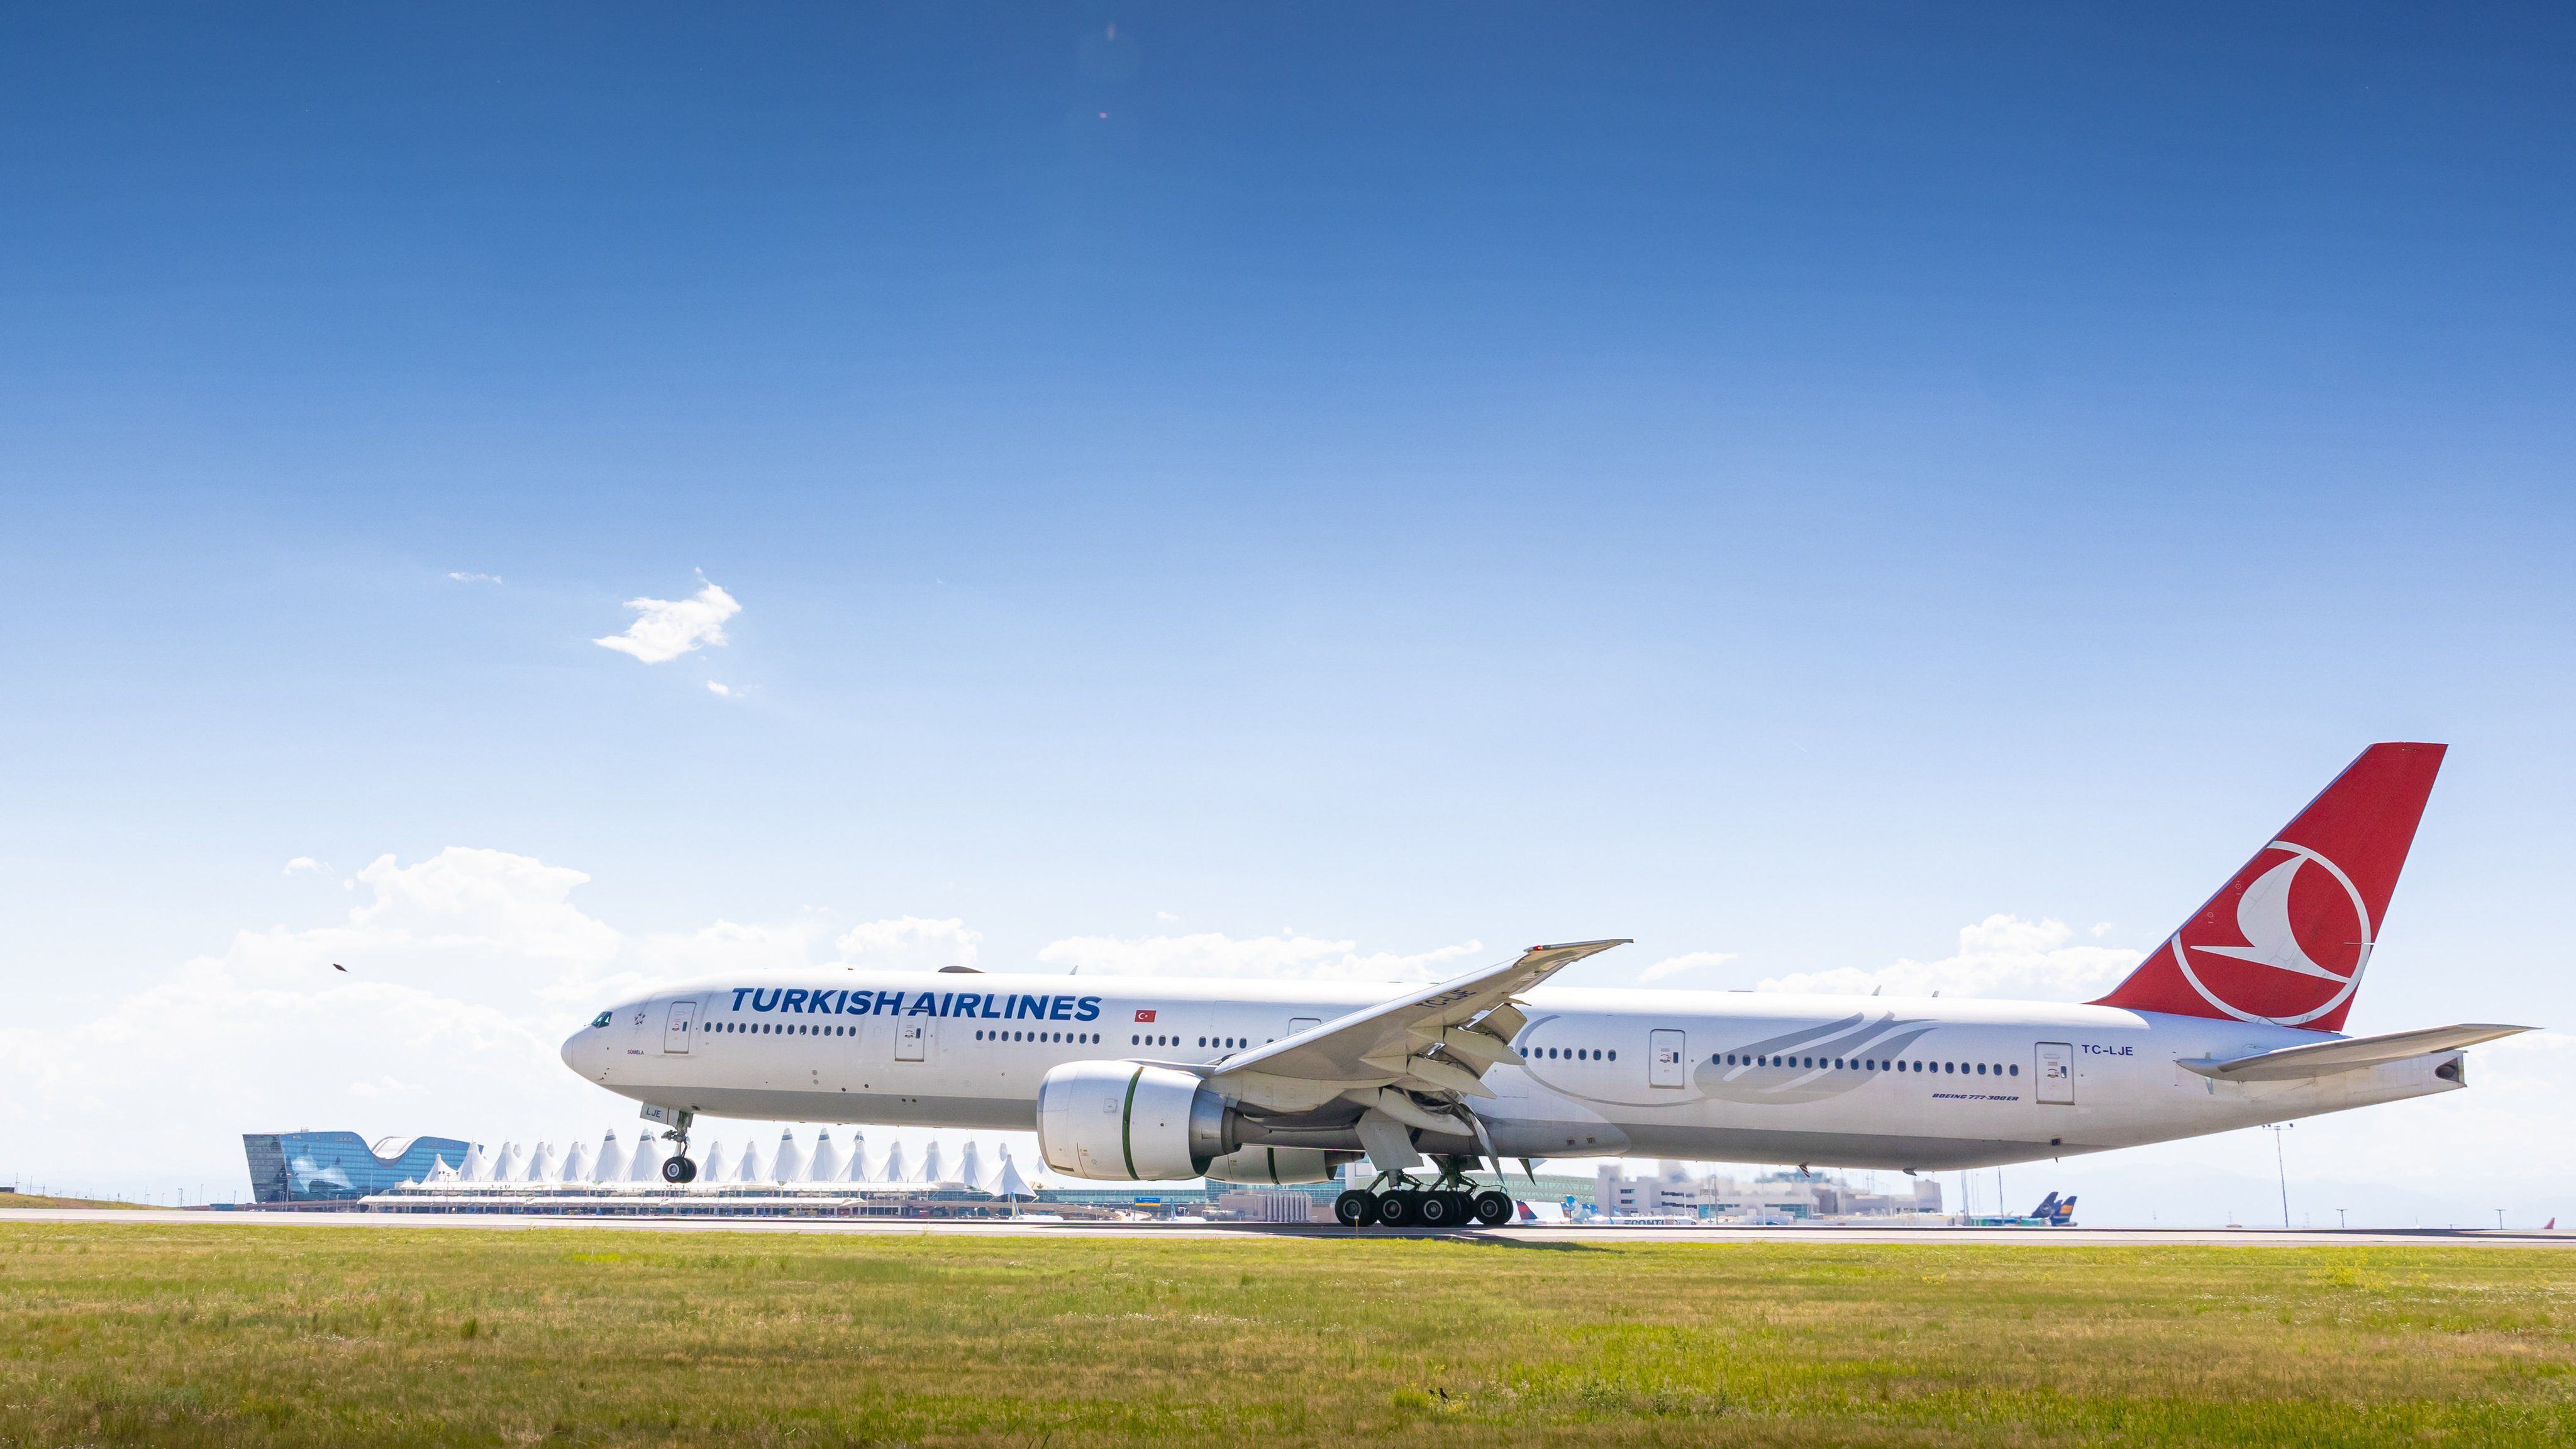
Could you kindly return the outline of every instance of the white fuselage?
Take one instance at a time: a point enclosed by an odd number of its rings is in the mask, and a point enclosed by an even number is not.
[[[2216,1082],[2178,1065],[2333,1039],[2285,1027],[2079,1005],[1939,999],[1540,987],[1522,997],[1528,1024],[1513,1041],[1527,1065],[1493,1067],[1474,1106],[1502,1157],[1639,1156],[1921,1170],[1974,1167],[2106,1150],[2452,1090],[2460,1085],[2456,1053],[2297,1081]],[[669,990],[619,1006],[563,1044],[565,1063],[598,1085],[656,1107],[717,1117],[1033,1131],[1039,1083],[1054,1066],[1092,1059],[1207,1064],[1417,989],[1414,985],[835,970]]]

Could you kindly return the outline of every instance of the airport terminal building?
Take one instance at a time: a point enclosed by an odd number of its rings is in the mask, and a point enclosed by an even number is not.
[[[371,1146],[353,1131],[305,1131],[243,1135],[254,1200],[262,1204],[354,1202],[405,1183],[427,1181],[442,1162],[452,1170],[464,1163],[471,1144],[443,1137],[385,1138]]]

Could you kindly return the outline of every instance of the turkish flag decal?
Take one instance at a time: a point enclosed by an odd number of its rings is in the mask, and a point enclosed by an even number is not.
[[[1134,1020],[1139,1023],[1150,1023],[1156,1021],[1156,1011],[1151,1009],[1140,1009],[1135,1012]]]

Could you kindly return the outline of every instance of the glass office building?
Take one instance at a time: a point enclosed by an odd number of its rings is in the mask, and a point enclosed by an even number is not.
[[[261,1203],[350,1201],[392,1188],[404,1181],[425,1181],[439,1159],[452,1169],[462,1167],[469,1143],[444,1137],[386,1138],[371,1147],[354,1132],[300,1132],[243,1135],[255,1200]]]

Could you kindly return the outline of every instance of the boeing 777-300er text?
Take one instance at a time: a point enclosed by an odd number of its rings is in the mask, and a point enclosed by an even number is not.
[[[2341,1033],[2446,747],[2388,742],[2371,746],[2105,997],[2087,1004],[1546,986],[1551,975],[1622,940],[1535,946],[1513,960],[1433,985],[882,971],[839,967],[666,989],[603,1011],[561,1049],[569,1068],[640,1103],[676,1143],[664,1177],[693,1180],[686,1135],[694,1116],[1035,1131],[1049,1167],[1084,1179],[1320,1182],[1365,1154],[1377,1180],[1336,1202],[1346,1224],[1500,1223],[1514,1214],[1510,1197],[1463,1175],[1480,1159],[1639,1156],[1918,1170],[1973,1168],[2113,1149],[2455,1090],[2465,1086],[2463,1049],[2529,1028],[2466,1023],[2354,1038]],[[1427,1152],[1441,1169],[1427,1188],[1411,1177]]]

